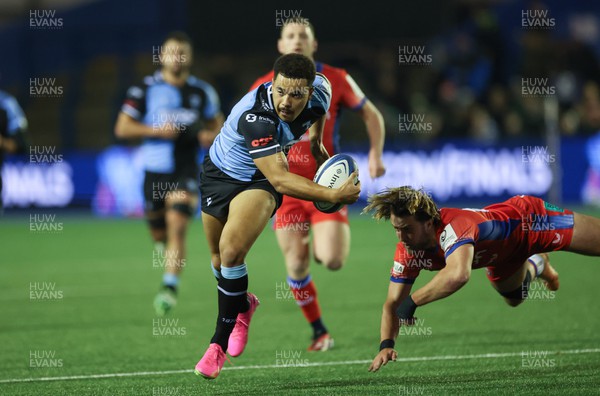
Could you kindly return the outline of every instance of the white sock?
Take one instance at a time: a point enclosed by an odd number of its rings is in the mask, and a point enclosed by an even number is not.
[[[155,242],[154,244],[154,248],[157,252],[161,253],[164,252],[164,251],[166,247],[164,242]]]
[[[535,270],[535,274],[536,278],[540,276],[540,275],[543,271],[545,267],[545,262],[542,256],[538,254],[534,254],[528,258],[528,261],[533,264]]]

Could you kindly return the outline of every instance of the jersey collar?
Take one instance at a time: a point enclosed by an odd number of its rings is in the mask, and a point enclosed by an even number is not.
[[[268,104],[270,107],[270,108],[274,110],[274,107],[272,95],[272,88],[273,90],[272,83],[270,82],[266,84],[266,94],[268,102]]]
[[[163,75],[162,77],[161,69],[157,69],[159,70],[156,70],[153,76],[156,82],[164,82]]]

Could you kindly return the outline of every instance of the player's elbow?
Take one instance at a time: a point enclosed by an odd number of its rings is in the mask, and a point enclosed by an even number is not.
[[[365,122],[367,122],[371,120],[383,120],[383,116],[381,113],[374,105],[371,101],[367,101],[359,113]]]
[[[452,273],[448,280],[448,283],[449,287],[453,290],[457,290],[464,286],[469,280],[470,278],[470,273],[467,271],[459,271]]]
[[[268,179],[270,183],[275,189],[277,192],[284,195],[289,193],[289,189],[284,176],[282,175],[276,175]]]
[[[121,122],[117,122],[115,125],[114,129],[114,133],[117,138],[120,139],[126,138],[126,129],[122,124]]]
[[[275,189],[279,193],[284,195],[289,194],[290,190],[289,185],[290,185],[289,172],[289,166],[286,161],[283,164],[284,166],[271,174],[266,175],[269,182]]]
[[[128,134],[130,127],[130,123],[129,121],[124,114],[121,113],[118,117],[116,123],[115,122],[114,132],[115,136],[120,139],[124,139],[129,137]]]

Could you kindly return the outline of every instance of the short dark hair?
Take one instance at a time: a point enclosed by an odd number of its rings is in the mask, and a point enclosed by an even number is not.
[[[314,37],[316,38],[316,33],[314,27],[310,22],[308,18],[298,17],[290,17],[283,22],[282,31],[283,33],[283,30],[287,24],[298,24],[303,25],[309,28],[312,32]]]
[[[182,43],[189,44],[193,48],[193,44],[192,40],[188,34],[182,31],[173,31],[169,33],[168,33],[165,38],[163,42],[163,44],[170,40],[173,40]]]
[[[306,79],[309,85],[313,83],[316,73],[315,63],[309,58],[300,54],[292,53],[290,54],[282,55],[275,61],[273,69],[274,71],[274,80],[279,73],[288,78],[297,79]]]

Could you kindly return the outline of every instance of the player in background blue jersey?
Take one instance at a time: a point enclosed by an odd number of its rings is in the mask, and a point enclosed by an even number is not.
[[[285,154],[293,144],[297,142],[308,128],[312,154],[320,166],[329,156],[322,143],[322,133],[331,98],[331,88],[327,79],[316,72],[314,63],[306,56],[298,54],[287,54],[277,59],[274,66],[274,79],[245,95],[233,109],[205,159],[201,178],[202,220],[211,255],[211,265],[218,282],[218,314],[216,330],[204,355],[195,368],[196,373],[210,379],[218,377],[228,352],[233,356],[239,356],[246,346],[250,320],[258,304],[257,297],[248,292],[248,276],[245,259],[253,244],[281,203],[283,194],[306,200],[334,202],[349,204],[359,199],[360,187],[352,182],[358,175],[354,173],[340,189],[330,189],[319,185],[306,178],[289,172]]]
[[[14,154],[24,152],[26,147],[25,136],[28,124],[23,111],[14,97],[3,91],[0,91],[0,169],[1,171],[5,153]],[[3,211],[2,196],[2,179],[0,174],[0,215]]]
[[[143,139],[141,147],[145,171],[144,189],[145,211],[151,235],[155,243],[154,261],[165,266],[161,289],[153,302],[157,315],[164,316],[176,303],[176,294],[179,277],[186,263],[185,240],[189,222],[196,210],[198,201],[198,171],[196,155],[200,145],[208,147],[216,135],[223,122],[218,95],[211,85],[189,74],[193,58],[191,39],[182,32],[175,32],[168,35],[162,46],[153,50],[154,59],[163,65],[154,75],[145,77],[142,84],[130,87],[115,126],[116,136],[123,139]]]

